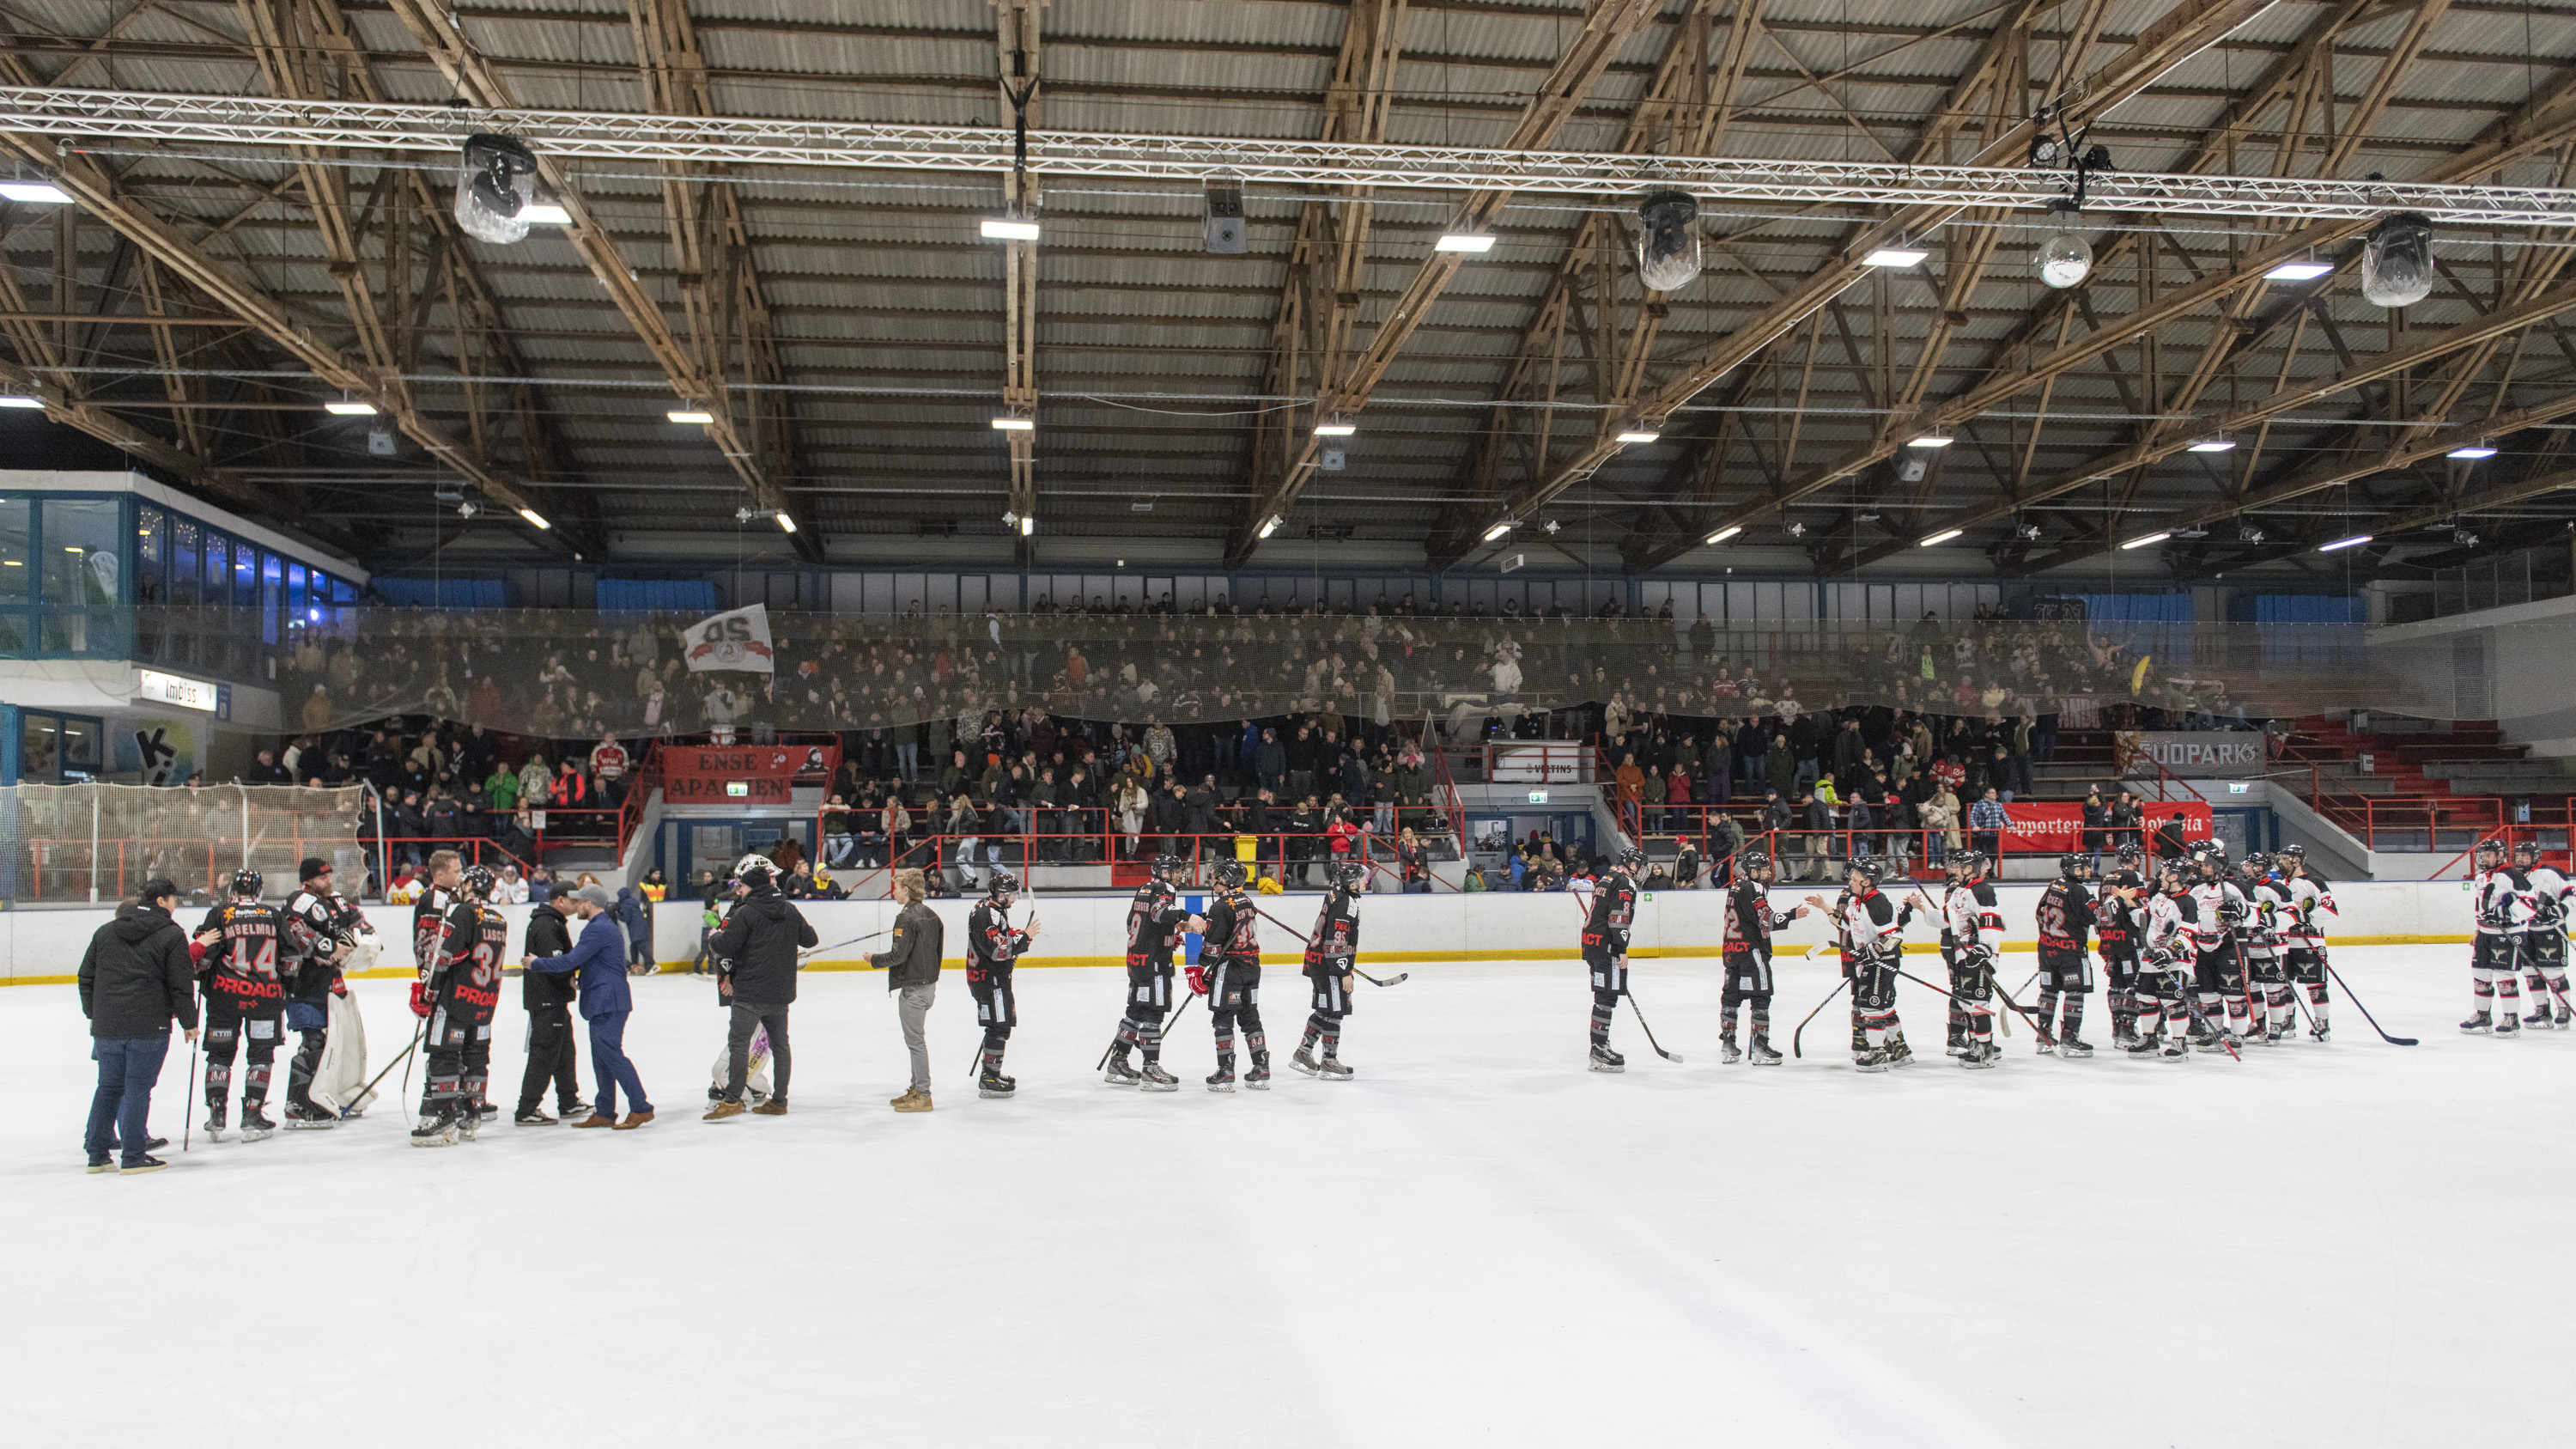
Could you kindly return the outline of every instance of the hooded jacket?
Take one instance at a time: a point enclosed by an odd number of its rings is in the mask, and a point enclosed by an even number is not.
[[[165,1037],[173,1017],[190,1029],[199,1024],[193,990],[193,966],[185,932],[164,909],[121,905],[115,919],[97,929],[80,965],[77,980],[82,1009],[91,1022],[91,1035],[102,1040]]]
[[[800,948],[816,945],[819,938],[800,912],[773,887],[764,884],[736,903],[709,941],[709,954],[729,962],[735,1003],[784,1004],[795,1001]]]

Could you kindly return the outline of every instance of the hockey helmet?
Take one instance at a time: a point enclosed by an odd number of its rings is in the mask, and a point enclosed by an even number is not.
[[[2089,873],[2091,866],[2090,857],[2075,853],[2065,853],[2060,856],[2059,865],[2061,876],[2067,879],[2079,879],[2082,873]]]
[[[988,896],[1007,906],[1019,891],[1021,883],[1015,873],[1004,869],[996,869],[991,874],[988,883]]]
[[[752,852],[740,858],[735,864],[731,873],[732,881],[755,887],[774,884],[780,872],[773,860],[762,853]]]
[[[244,868],[235,872],[230,883],[231,896],[235,899],[257,900],[261,894],[264,884],[262,873],[254,869]]]
[[[2500,857],[2505,853],[2505,843],[2500,839],[2491,837],[2478,842],[2474,850],[2474,854],[2481,857],[2492,855]]]
[[[1247,877],[1246,868],[1240,860],[1229,858],[1219,861],[1215,871],[1215,881],[1221,888],[1236,889],[1245,885]]]
[[[1617,859],[1619,868],[1624,871],[1634,873],[1643,869],[1647,862],[1647,854],[1640,845],[1630,844],[1622,849]]]
[[[1772,868],[1773,860],[1769,853],[1758,850],[1748,850],[1738,854],[1736,858],[1739,869],[1749,875]]]
[[[1365,887],[1367,870],[1360,862],[1350,860],[1335,863],[1330,873],[1331,884],[1338,889],[1351,894],[1361,893]]]
[[[2112,873],[2104,880],[2107,887],[2116,892],[2144,889],[2145,883],[2136,872],[2124,869]]]
[[[1950,867],[1962,875],[1973,876],[1981,874],[1988,868],[1986,858],[1981,852],[1969,850],[1956,853],[1949,858]]]
[[[479,864],[465,866],[460,876],[458,891],[464,899],[481,902],[489,900],[496,884],[494,875],[488,868]]]
[[[1847,862],[1847,875],[1860,877],[1873,887],[1881,881],[1881,865],[1875,857],[1856,853]]]
[[[2116,855],[2123,868],[2133,871],[2138,871],[2146,861],[2146,853],[2137,843],[2123,843],[2117,850]]]
[[[1162,853],[1153,858],[1150,867],[1150,872],[1153,879],[1166,882],[1170,882],[1181,867],[1182,863],[1178,857],[1169,853]]]
[[[2277,852],[2276,856],[2298,864],[2304,864],[2305,851],[2303,846],[2295,842],[2284,846]]]
[[[2510,855],[2515,862],[2537,861],[2540,853],[2536,840],[2522,839],[2513,842],[2510,848]]]

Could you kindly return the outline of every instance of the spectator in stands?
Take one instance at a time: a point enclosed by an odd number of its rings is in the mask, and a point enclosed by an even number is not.
[[[1818,880],[1829,878],[1835,819],[1831,795],[1832,783],[1828,776],[1802,796],[1801,803],[1807,829],[1806,852],[1808,859],[1808,878]]]
[[[1431,884],[1427,850],[1411,827],[1403,827],[1398,836],[1397,850],[1403,893],[1431,893]]]
[[[1115,808],[1120,828],[1126,837],[1126,857],[1132,860],[1137,858],[1147,815],[1152,805],[1138,779],[1130,774],[1121,778],[1115,799]]]
[[[590,771],[599,788],[598,804],[604,808],[616,808],[622,804],[626,779],[630,766],[630,757],[624,746],[612,735],[604,734],[589,755]]]
[[[2179,861],[2187,857],[2189,850],[2186,831],[2186,816],[2178,809],[2155,832],[2155,856],[2160,861]]]
[[[489,811],[508,815],[516,809],[520,789],[518,773],[504,763],[495,763],[481,784]]]
[[[852,826],[852,816],[843,798],[837,793],[827,798],[821,820],[824,839],[823,857],[828,864],[846,867],[855,859],[857,844]]]
[[[1260,787],[1274,795],[1286,784],[1287,752],[1280,742],[1275,728],[1265,727],[1261,732],[1261,742],[1254,755],[1253,764],[1254,775]]]
[[[2111,806],[2109,823],[2111,827],[2108,842],[2114,850],[2126,845],[2133,845],[2144,851],[2146,842],[2143,837],[2143,810],[2131,789],[2123,788]]]
[[[257,751],[254,764],[245,777],[245,783],[255,785],[289,785],[295,783],[292,771],[280,764],[275,750],[263,748]]]
[[[1989,784],[1981,797],[1971,806],[1969,822],[1971,848],[1995,864],[1999,873],[2002,840],[2010,824],[2009,814],[1997,788]]]
[[[2082,825],[2081,846],[2098,875],[2106,843],[2109,810],[2102,798],[2098,782],[2089,785],[2081,807]]]
[[[496,880],[492,904],[526,904],[529,898],[529,887],[515,863],[504,863]],[[562,950],[569,950],[569,936]]]
[[[544,809],[552,799],[554,776],[541,753],[534,753],[519,772],[519,799],[533,809]]]
[[[541,903],[550,899],[557,893],[557,884],[547,867],[537,863],[528,870],[528,900],[532,903]]]

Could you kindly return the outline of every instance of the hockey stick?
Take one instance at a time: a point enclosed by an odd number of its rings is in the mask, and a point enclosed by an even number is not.
[[[1196,1000],[1198,993],[1186,991],[1180,1006],[1173,1011],[1169,1021],[1158,1029],[1167,1032],[1176,1026],[1192,1001]],[[1118,1049],[1118,1040],[1114,1035],[1112,1043],[1104,1052],[1094,1068],[1095,1072],[1104,1070],[1109,1061]]]
[[[1391,978],[1380,979],[1358,969],[1354,963],[1345,968],[1350,972],[1378,987],[1390,987],[1409,979],[1409,972],[1401,972]],[[1312,948],[1312,940],[1255,905],[1254,912]]]
[[[416,1025],[414,1036],[404,1052],[391,1061],[357,1094],[349,1100],[363,1103],[385,1076],[396,1066],[407,1060],[417,1048],[427,1021],[422,1018]],[[406,1074],[405,1089],[407,1093],[408,1074]]]
[[[825,951],[836,950],[846,946],[874,939],[887,934],[894,928],[890,927],[827,946],[819,946],[800,950],[799,954],[800,958],[811,957]]]
[[[2054,1037],[1997,985],[1996,989],[1997,995],[2011,1011],[2022,1016],[2039,1036],[2043,1044],[2054,1047],[2056,1043]],[[1890,968],[1896,975],[1954,1000],[1958,999],[1954,993],[1943,989],[1924,979],[1891,964]]]
[[[1678,1064],[1683,1063],[1683,1057],[1660,1047],[1647,1023],[1632,994],[1622,992],[1627,998],[1634,1014],[1652,1049],[1665,1060]]]
[[[1847,976],[1841,980],[1806,1018],[1802,1020],[1793,1034],[1793,1056],[1802,1057],[1801,1038],[1804,1027],[1850,985],[1852,980]]]
[[[186,1110],[183,1115],[183,1152],[189,1150],[192,1142],[193,1117],[196,1104],[199,1044],[197,1037],[193,1032],[190,1038],[191,1056],[188,1093],[186,1100]]]
[[[2361,1003],[2338,972],[2328,963],[2325,968],[2337,985],[2341,987],[2352,1004],[2384,1039],[2393,1045],[2414,1046],[2419,1044],[2419,1039],[2410,1037],[2398,1037],[2387,1033]]]

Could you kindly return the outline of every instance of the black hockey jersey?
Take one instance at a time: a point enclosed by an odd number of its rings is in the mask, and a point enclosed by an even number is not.
[[[1794,912],[1776,911],[1770,906],[1767,889],[1758,881],[1739,879],[1729,892],[1723,946],[1725,953],[1771,952],[1773,948],[1772,933],[1794,919]]]
[[[1357,945],[1357,896],[1337,888],[1328,893],[1319,912],[1302,970],[1308,974],[1342,975],[1350,971],[1355,961]]]
[[[1130,967],[1153,966],[1169,971],[1189,914],[1170,883],[1149,878],[1135,893],[1128,919],[1128,944],[1127,963]]]
[[[1026,950],[1028,943],[1026,932],[1012,926],[1007,911],[988,899],[978,903],[968,917],[969,980],[977,980],[988,974],[1003,974],[1011,971],[1018,956]]]
[[[339,946],[338,938],[344,928],[341,904],[337,898],[299,889],[290,899],[284,911],[286,948],[296,964],[288,987],[293,998],[310,1005],[322,1005],[341,973],[332,959]]]
[[[1238,887],[1221,895],[1206,913],[1207,929],[1203,938],[1201,965],[1211,969],[1220,966],[1242,969],[1258,969],[1260,950],[1257,936],[1258,916],[1249,894]]]
[[[2095,924],[2101,953],[2106,960],[2128,963],[2135,961],[2146,923],[2144,907],[2126,903],[2115,894],[2106,892],[2096,905]]]
[[[2083,950],[2096,919],[2096,901],[2083,884],[2062,879],[2054,880],[2043,890],[2036,910],[2036,925],[2040,945],[2053,950]]]
[[[221,998],[234,1011],[248,1015],[281,1011],[290,993],[296,960],[288,944],[287,917],[279,908],[255,902],[237,902],[212,908],[196,934],[217,931],[223,938],[209,947],[199,967],[209,998]]]
[[[1582,950],[1587,959],[1622,957],[1628,952],[1639,888],[1627,871],[1614,869],[1601,878],[1595,889],[1581,940]]]
[[[507,921],[499,910],[461,900],[450,906],[443,920],[429,980],[431,997],[455,1018],[487,1023],[497,1007],[503,967],[509,957]]]

